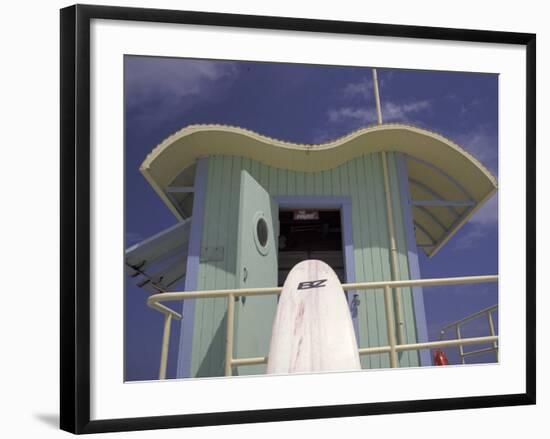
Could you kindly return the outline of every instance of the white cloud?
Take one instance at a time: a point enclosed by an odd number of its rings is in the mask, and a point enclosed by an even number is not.
[[[494,225],[498,223],[498,194],[495,193],[486,203],[473,214],[469,221],[469,222],[480,225]]]
[[[391,102],[385,102],[382,106],[382,115],[384,122],[400,121],[405,122],[409,121],[409,116],[427,109],[431,108],[431,103],[426,100],[398,104]],[[344,107],[337,109],[329,110],[328,113],[329,120],[334,123],[350,122],[354,122],[358,124],[367,124],[376,122],[376,112],[373,103],[373,108],[359,107]]]
[[[366,77],[359,81],[359,82],[347,84],[344,90],[344,96],[349,97],[354,97],[359,96],[368,99],[373,99],[373,83],[372,79]]]
[[[370,123],[374,121],[376,117],[374,110],[370,109],[362,108],[343,107],[335,110],[329,110],[328,114],[330,122],[337,123],[349,121],[355,121],[364,124]]]
[[[155,57],[148,58],[140,57],[129,57],[125,63],[125,83],[128,101],[128,105],[134,106],[161,99],[172,100],[187,96],[196,95],[210,92],[213,82],[236,76],[237,68],[235,64],[230,62],[220,62],[204,60],[192,60],[169,58],[160,59]]]
[[[463,133],[453,136],[454,140],[490,170],[492,174],[496,176],[498,172],[498,137],[496,133],[492,133],[488,126],[481,125],[472,129],[468,133]],[[498,225],[498,193],[495,193],[489,200],[472,215],[468,222],[471,226],[465,234],[457,238],[454,244],[454,248],[461,250],[469,249],[474,247],[479,239],[485,236],[490,228],[496,228]]]
[[[455,137],[456,142],[470,153],[477,159],[491,170],[496,175],[498,160],[498,137],[496,133],[491,133],[485,126],[481,126],[467,133],[463,133],[456,136]]]
[[[400,104],[395,104],[391,102],[385,103],[382,107],[382,114],[383,120],[388,121],[394,121],[398,120],[407,121],[408,119],[408,115],[412,113],[417,113],[423,110],[429,109],[431,106],[430,102],[426,100],[408,103]]]
[[[454,242],[453,248],[457,250],[466,250],[477,247],[478,241],[486,235],[483,227],[479,225],[473,225],[466,233],[459,237],[459,239]]]
[[[369,101],[374,101],[373,82],[371,74],[368,74],[356,82],[348,83],[343,90],[343,95],[348,98],[359,97],[365,98]],[[383,91],[384,86],[393,80],[393,71],[379,70],[378,73],[378,79],[379,89]]]
[[[452,247],[458,250],[465,250],[473,248],[477,246],[479,240],[485,237],[491,228],[497,227],[498,223],[498,195],[494,194],[487,202],[472,215],[468,222],[469,226],[467,232],[462,235],[458,236]]]

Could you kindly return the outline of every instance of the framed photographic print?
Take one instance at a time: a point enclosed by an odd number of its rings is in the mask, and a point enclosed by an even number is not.
[[[535,34],[194,12],[78,5],[61,10],[61,429],[83,433],[517,405],[535,402]]]

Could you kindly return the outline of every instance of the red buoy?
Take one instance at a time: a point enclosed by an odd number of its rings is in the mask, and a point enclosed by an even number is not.
[[[437,366],[449,365],[448,359],[445,353],[441,349],[437,349],[434,354],[434,365]]]

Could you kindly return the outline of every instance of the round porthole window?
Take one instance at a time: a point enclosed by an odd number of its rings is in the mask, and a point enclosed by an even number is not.
[[[264,218],[262,217],[257,221],[256,228],[256,232],[258,236],[258,239],[260,246],[264,247],[267,245],[268,237],[268,229],[267,224]]]
[[[258,250],[262,255],[266,255],[269,250],[269,225],[263,213],[258,211],[254,218],[254,231],[253,229],[254,239],[255,243]]]

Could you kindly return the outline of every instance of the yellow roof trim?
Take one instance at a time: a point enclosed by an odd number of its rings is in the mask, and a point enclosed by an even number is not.
[[[347,145],[361,137],[374,137],[375,134],[384,133],[408,132],[412,134],[416,134],[437,141],[459,153],[470,161],[496,186],[496,180],[486,168],[473,156],[452,141],[437,133],[410,125],[388,123],[390,124],[374,125],[357,130],[335,140],[319,144],[306,144],[294,143],[268,137],[247,129],[227,125],[207,124],[189,125],[170,136],[153,149],[140,166],[140,170],[148,169],[163,154],[172,147],[177,146],[180,140],[195,134],[213,133],[244,136],[266,146],[268,151],[272,152],[276,149],[291,151],[302,152],[306,154],[331,151]],[[220,149],[203,143],[198,154],[194,154],[193,158],[214,153],[227,154],[227,148]],[[296,170],[309,171],[325,170],[309,157],[308,161],[300,162],[303,166],[298,165]],[[387,149],[379,148],[368,148],[372,151],[356,151],[355,156],[371,152],[378,152]],[[269,155],[263,150],[253,155],[261,156],[269,162],[274,160],[269,160]],[[395,151],[411,153],[410,155],[416,155],[405,146],[406,151],[400,151],[404,148],[396,146]],[[332,162],[330,167],[336,166],[348,160],[347,158],[336,165]],[[191,160],[186,165],[191,164],[195,160]],[[183,158],[189,154],[181,154]],[[243,153],[248,152],[243,147]]]

